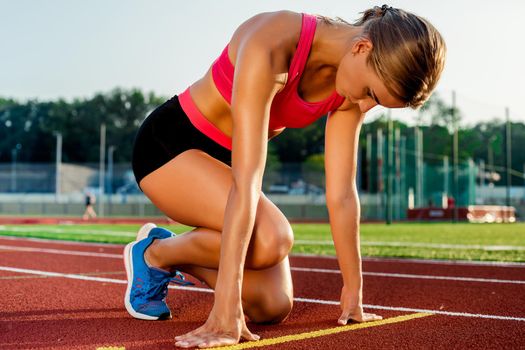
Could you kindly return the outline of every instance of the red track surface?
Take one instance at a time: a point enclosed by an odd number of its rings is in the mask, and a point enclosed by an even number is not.
[[[204,322],[212,305],[212,293],[187,289],[170,289],[168,300],[174,319],[167,321],[144,321],[133,319],[124,309],[123,302],[125,273],[120,255],[124,246],[113,245],[83,244],[0,237],[0,349],[92,349],[115,346],[131,349],[173,349],[173,337],[193,329]],[[363,261],[365,310],[380,314],[385,318],[414,314],[426,310],[435,315],[305,340],[297,340],[278,345],[266,346],[262,349],[355,349],[359,348],[408,349],[422,348],[445,349],[455,348],[512,349],[525,348],[525,265],[496,266],[446,263],[437,264],[406,260],[372,260]],[[342,281],[334,258],[293,257],[291,260],[296,297],[312,299],[308,302],[296,301],[290,318],[284,324],[267,326],[249,324],[250,329],[265,339],[337,327],[336,321],[339,315],[338,299]],[[75,276],[42,276],[46,272],[81,275],[102,280],[83,280],[70,278]],[[330,305],[319,303],[318,299],[334,302]],[[431,279],[433,276],[449,277],[447,279]],[[457,277],[473,278],[469,280],[457,280]],[[297,268],[323,269],[305,271]]]

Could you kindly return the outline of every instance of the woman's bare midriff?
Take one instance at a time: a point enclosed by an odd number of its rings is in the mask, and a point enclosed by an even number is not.
[[[225,134],[230,137],[232,136],[233,122],[230,105],[228,103],[220,93],[216,87],[212,77],[211,68],[210,68],[203,77],[190,86],[190,93],[195,104],[204,117]],[[283,131],[281,130],[271,131],[270,129],[268,137],[270,139]]]
[[[194,83],[190,87],[190,93],[195,104],[199,110],[208,120],[225,134],[231,137],[232,133],[232,122],[231,109],[229,105],[219,92],[214,84],[210,68],[202,78]]]
[[[225,100],[217,89],[212,79],[211,70],[209,70],[204,77],[190,86],[190,93],[195,104],[203,116],[226,135],[231,138],[233,122],[230,105]],[[276,130],[268,130],[268,139],[271,139],[281,133],[285,129],[280,129]],[[282,81],[284,86],[287,74],[283,74],[276,80]],[[329,95],[324,96],[313,99],[319,99],[319,100],[327,98]]]

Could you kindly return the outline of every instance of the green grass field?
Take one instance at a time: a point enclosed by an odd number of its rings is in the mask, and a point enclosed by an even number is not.
[[[499,261],[510,262],[525,262],[525,223],[507,224],[472,224],[462,223],[458,224],[442,223],[397,223],[389,226],[382,224],[361,224],[361,250],[363,256],[461,260]],[[0,235],[18,236],[80,241],[116,243],[126,243],[133,240],[139,225],[0,225]],[[335,255],[335,250],[332,243],[329,224],[293,224],[296,242],[292,252],[322,255]],[[180,225],[167,226],[176,233],[182,233],[192,228]]]

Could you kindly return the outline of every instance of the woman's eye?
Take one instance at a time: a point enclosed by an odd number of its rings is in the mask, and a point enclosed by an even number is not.
[[[378,100],[377,101],[377,97],[372,94],[372,90],[371,89],[367,89],[367,97],[371,98],[375,103],[379,105],[380,104]]]

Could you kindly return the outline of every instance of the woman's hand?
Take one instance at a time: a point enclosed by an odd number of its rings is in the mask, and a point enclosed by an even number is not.
[[[344,286],[341,293],[340,305],[342,310],[342,313],[338,321],[339,324],[343,325],[347,324],[348,320],[352,320],[356,321],[360,323],[365,322],[381,320],[383,318],[380,316],[375,314],[365,313],[363,312],[362,301],[362,294],[361,290],[354,291]]]
[[[206,348],[214,347],[237,344],[241,338],[249,341],[260,340],[259,336],[251,333],[246,325],[244,316],[241,308],[231,316],[225,315],[229,312],[216,312],[214,307],[204,325],[184,335],[175,337],[176,342],[175,345],[184,348],[189,348],[193,347]]]

